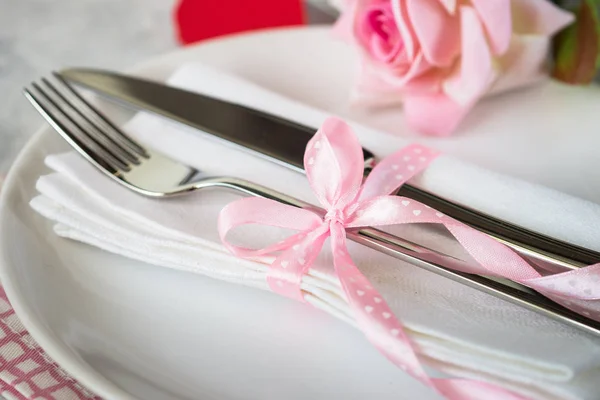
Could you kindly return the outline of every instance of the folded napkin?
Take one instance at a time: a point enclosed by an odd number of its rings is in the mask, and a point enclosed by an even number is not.
[[[437,369],[460,376],[486,379],[538,399],[596,399],[600,366],[600,339],[356,244],[350,242],[349,249],[355,262],[386,299],[417,344],[425,362]],[[269,265],[235,258],[226,251],[219,241],[216,220],[221,207],[240,196],[220,190],[205,191],[182,197],[163,200],[144,198],[116,184],[101,174],[74,152],[48,156],[46,162],[53,172],[39,179],[36,186],[41,194],[30,202],[33,208],[54,222],[56,234],[152,264],[205,275],[218,279],[268,290],[265,276]],[[583,245],[599,249],[600,206],[562,193],[485,170],[443,155],[423,174],[411,182],[420,187],[471,205],[497,216],[523,224],[530,228]],[[145,114],[139,114],[124,128],[134,137],[170,156],[210,174],[241,177],[314,203],[306,176],[222,145],[179,125]],[[170,84],[259,108],[308,125],[319,126],[327,114],[234,76],[197,64],[189,64],[180,68],[169,80]],[[331,258],[326,246],[310,273],[302,281],[308,302],[351,324],[353,319],[331,268]],[[460,253],[459,247],[441,230],[420,226],[407,226],[390,230],[451,254]],[[406,144],[406,140],[354,124],[362,143],[380,157]],[[258,234],[243,230],[233,238],[249,246],[259,246],[270,240],[278,240],[287,234],[274,230]],[[564,220],[556,215],[566,215],[566,210],[577,217]]]

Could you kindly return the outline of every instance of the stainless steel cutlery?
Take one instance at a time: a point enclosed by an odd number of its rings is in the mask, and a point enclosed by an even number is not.
[[[55,130],[77,151],[107,176],[130,189],[147,196],[164,197],[213,188],[224,188],[248,195],[266,197],[294,206],[316,208],[312,205],[262,186],[233,177],[206,177],[193,168],[166,157],[152,149],[144,147],[123,133],[117,126],[73,89],[65,79],[82,83],[141,108],[196,127],[201,130],[295,169],[301,171],[303,151],[314,130],[254,110],[172,88],[138,79],[90,71],[69,70],[50,79],[44,79],[25,90],[26,97]],[[523,286],[454,271],[452,267],[466,262],[373,228],[348,233],[349,239],[449,278],[580,328],[600,335],[600,323],[573,312]],[[547,259],[570,268],[600,260],[600,255],[594,252],[554,240],[494,219],[410,186],[401,193],[436,208],[485,232],[527,255]],[[276,135],[292,136],[289,143]],[[372,156],[365,150],[366,160],[370,163]],[[537,248],[537,243],[543,243],[547,247]]]
[[[60,72],[60,76],[67,81],[83,86],[120,103],[141,110],[154,113],[194,128],[200,133],[221,139],[224,143],[237,145],[241,149],[298,171],[303,171],[303,158],[305,147],[316,130],[257,110],[150,81],[105,71],[86,69],[68,69]],[[552,263],[566,269],[571,269],[600,262],[600,253],[543,235],[483,213],[469,207],[427,192],[409,184],[404,184],[398,194],[424,203],[499,240],[523,255]],[[367,175],[374,160],[371,153],[364,149],[366,163],[364,171]]]

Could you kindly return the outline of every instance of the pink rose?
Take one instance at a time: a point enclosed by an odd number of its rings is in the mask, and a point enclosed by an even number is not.
[[[425,134],[448,135],[454,130],[478,100],[488,93],[501,91],[533,82],[545,75],[551,36],[572,22],[573,16],[545,0],[347,0],[335,28],[335,32],[360,47],[364,60],[357,91],[362,101],[373,102],[402,101],[408,124],[414,129]]]

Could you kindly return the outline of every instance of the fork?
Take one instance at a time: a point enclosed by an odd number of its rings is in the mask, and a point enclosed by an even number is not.
[[[81,155],[112,180],[142,195],[158,198],[174,196],[213,188],[223,188],[247,195],[268,198],[296,207],[307,208],[324,215],[323,210],[313,205],[258,184],[233,177],[209,177],[194,168],[167,157],[138,143],[127,135],[114,123],[63,80],[58,74],[54,74],[54,83],[45,78],[24,89],[25,96],[50,125]],[[600,323],[573,312],[532,290],[514,282],[463,273],[453,269],[465,269],[467,262],[374,228],[347,231],[348,239],[453,280],[493,295],[589,332],[600,335]]]

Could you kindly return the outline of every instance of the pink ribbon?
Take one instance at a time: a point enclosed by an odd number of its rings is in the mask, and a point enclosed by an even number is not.
[[[349,255],[346,246],[346,229],[374,226],[415,223],[430,223],[443,224],[478,264],[461,269],[462,272],[507,278],[530,287],[560,303],[589,317],[600,320],[600,313],[594,309],[600,296],[600,264],[576,270],[544,277],[515,252],[491,238],[439,212],[411,199],[390,195],[404,183],[427,167],[440,153],[419,145],[411,145],[382,160],[363,183],[364,160],[360,144],[348,125],[337,119],[332,118],[327,120],[308,144],[304,160],[305,169],[312,189],[326,212],[324,216],[310,210],[297,208],[264,198],[245,198],[227,205],[221,212],[219,218],[219,233],[224,244],[236,257],[253,258],[278,253],[266,279],[273,292],[304,302],[300,283],[319,253],[326,239],[330,236],[334,267],[358,325],[377,349],[403,370],[449,399],[523,399],[523,397],[489,383],[459,378],[432,378],[425,373],[415,351],[415,347],[385,301],[355,265]],[[295,230],[299,232],[276,244],[257,250],[234,246],[226,241],[226,234],[234,228],[248,224],[259,224]]]

